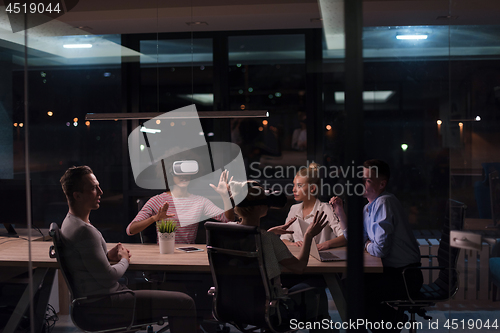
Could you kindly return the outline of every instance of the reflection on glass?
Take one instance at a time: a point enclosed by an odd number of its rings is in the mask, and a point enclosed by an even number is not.
[[[214,98],[213,85],[213,51],[212,46],[213,42],[211,38],[194,38],[192,39],[152,40],[144,40],[140,41],[141,89],[141,112],[166,112],[192,104],[196,104],[198,111],[213,111]]]
[[[305,92],[305,35],[292,35],[230,36],[228,40],[229,54],[229,71],[230,105],[232,110],[240,109],[251,110],[269,110],[270,117],[264,125],[261,120],[249,119],[232,119],[231,124],[231,140],[242,147],[243,157],[250,177],[257,175],[251,170],[260,170],[266,167],[291,166],[306,165],[307,134],[306,129]]]

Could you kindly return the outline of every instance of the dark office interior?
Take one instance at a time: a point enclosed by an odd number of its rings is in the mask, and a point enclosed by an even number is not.
[[[447,220],[450,198],[466,205],[464,218],[473,232],[484,237],[482,250],[461,253],[461,288],[457,297],[446,302],[450,309],[494,308],[493,284],[487,267],[490,249],[500,236],[497,227],[476,231],[474,220],[497,222],[492,214],[489,174],[500,169],[500,29],[500,3],[492,0],[366,1],[281,0],[244,2],[231,0],[149,1],[82,1],[57,20],[14,34],[6,19],[0,29],[0,196],[3,223],[12,223],[14,227],[47,230],[52,222],[61,223],[69,210],[59,180],[67,168],[76,165],[90,165],[104,193],[100,209],[92,212],[91,222],[99,228],[107,242],[138,243],[139,237],[126,235],[125,229],[138,212],[137,199],[154,196],[162,191],[139,188],[134,181],[128,148],[128,135],[145,120],[85,120],[88,114],[168,112],[194,103],[198,111],[226,111],[234,115],[240,111],[267,110],[270,116],[263,118],[224,117],[200,120],[207,142],[233,142],[241,147],[248,178],[283,188],[294,180],[295,170],[314,161],[325,167],[322,201],[341,194],[350,212],[366,203],[346,189],[361,180],[353,171],[369,158],[384,159],[393,171],[387,188],[400,199],[417,239],[437,239]],[[263,222],[265,228],[283,224],[294,197],[289,195],[285,209],[271,211]],[[80,50],[62,49],[63,44],[88,43],[94,47]],[[425,35],[425,39],[397,39],[404,34]],[[357,305],[348,302],[348,311]],[[296,142],[302,133],[302,145]],[[332,170],[349,170],[333,174]]]

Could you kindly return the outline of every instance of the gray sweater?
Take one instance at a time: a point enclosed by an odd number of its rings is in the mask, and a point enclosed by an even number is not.
[[[92,225],[69,213],[68,213],[62,224],[61,231],[61,237],[65,250],[63,254],[67,260],[68,269],[74,280],[73,292],[75,298],[95,294],[103,294],[116,291],[119,287],[118,279],[123,276],[129,265],[128,259],[122,258],[118,263],[111,265],[107,258],[107,250],[106,243],[100,232]]]

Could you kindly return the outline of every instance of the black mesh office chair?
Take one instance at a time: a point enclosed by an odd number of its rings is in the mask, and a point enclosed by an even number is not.
[[[75,326],[85,331],[94,332],[121,332],[136,331],[144,328],[148,325],[148,332],[152,332],[152,324],[164,325],[166,318],[157,318],[151,322],[147,322],[137,323],[135,319],[135,297],[132,304],[122,304],[123,308],[118,309],[115,316],[112,309],[107,309],[103,313],[102,308],[98,309],[89,317],[88,310],[85,316],[81,315],[79,308],[85,307],[86,302],[91,301],[96,302],[108,299],[114,295],[128,293],[136,296],[132,290],[124,291],[120,291],[106,294],[81,297],[75,298],[73,290],[74,282],[72,274],[67,268],[66,259],[64,253],[64,244],[61,238],[59,228],[56,223],[52,223],[50,227],[49,233],[53,241],[49,254],[51,258],[56,258],[59,264],[61,271],[70,293],[71,302],[70,309],[70,316]],[[130,309],[130,313],[124,316],[123,309],[124,308]],[[168,330],[168,327],[164,327],[160,331]]]
[[[497,241],[493,247],[491,253],[489,261],[489,267],[491,276],[492,286],[492,300],[493,302],[497,301],[498,293],[498,288],[500,285],[500,242]]]
[[[296,304],[305,304],[304,297],[316,297],[317,305],[313,311],[317,316],[319,304],[319,292],[314,288],[310,288],[281,297],[276,295],[267,277],[261,245],[260,229],[255,227],[232,224],[206,222],[205,226],[207,233],[207,251],[215,287],[211,288],[209,292],[213,297],[213,313],[215,318],[221,322],[231,324],[243,332],[251,332],[258,329],[265,329],[274,332],[290,332],[289,323],[292,318],[305,318],[305,309]]]
[[[500,229],[500,179],[498,171],[494,171],[489,174],[490,199],[491,209],[491,215],[493,222],[493,224],[489,226],[489,228]]]
[[[466,205],[460,202],[450,199],[448,203],[447,210],[439,244],[437,256],[424,255],[422,258],[429,258],[431,261],[433,257],[437,258],[438,266],[407,268],[410,269],[420,269],[422,272],[430,270],[439,270],[439,275],[432,283],[423,285],[418,295],[412,297],[409,293],[406,300],[396,300],[386,302],[391,306],[397,308],[400,313],[407,311],[411,314],[410,321],[412,325],[411,333],[416,332],[415,319],[415,315],[417,314],[425,319],[433,319],[426,315],[426,307],[434,306],[438,302],[443,302],[448,300],[454,296],[458,291],[459,287],[459,279],[458,272],[456,268],[460,249],[451,247],[450,244],[450,230],[462,230],[464,224]]]

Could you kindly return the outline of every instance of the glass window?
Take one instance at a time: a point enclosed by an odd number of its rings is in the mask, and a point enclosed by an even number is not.
[[[141,40],[140,45],[141,55],[140,59],[141,69],[141,112],[167,112],[194,103],[199,111],[212,110],[214,98],[213,85],[213,50],[211,38],[192,39],[148,40]]]
[[[121,87],[122,83],[121,68],[122,54],[134,54],[133,50],[120,46],[120,35],[104,35],[48,36],[38,33],[36,26],[28,39],[28,97],[29,127],[24,127],[24,60],[17,41],[5,44],[2,50],[5,63],[4,71],[10,71],[9,75],[3,77],[6,88],[5,95],[10,107],[4,107],[3,113],[8,122],[1,122],[12,137],[3,148],[8,157],[3,161],[4,178],[12,179],[16,182],[25,182],[25,164],[24,148],[26,132],[29,131],[31,201],[33,226],[47,229],[52,222],[62,222],[68,210],[65,198],[58,180],[67,168],[74,165],[90,165],[98,177],[107,198],[118,198],[123,191],[122,178],[121,122],[85,121],[86,113],[111,113],[120,112],[122,107]],[[107,207],[93,214],[93,219],[112,229],[120,224],[120,200],[110,200]],[[10,187],[2,187],[3,196],[14,206],[13,198],[8,195]],[[25,221],[17,227],[26,227]],[[83,45],[89,46],[85,48],[77,48]]]
[[[308,111],[305,102],[306,95],[305,38],[303,34],[284,35],[229,36],[228,40],[229,54],[229,92],[231,110],[267,110],[270,117],[263,119],[257,118],[235,119],[231,120],[231,140],[242,147],[249,177],[262,178],[262,172],[266,167],[271,178],[283,178],[283,174],[277,174],[276,167],[305,165],[307,157],[307,132],[306,125]],[[293,178],[295,173],[288,175],[284,178]]]

